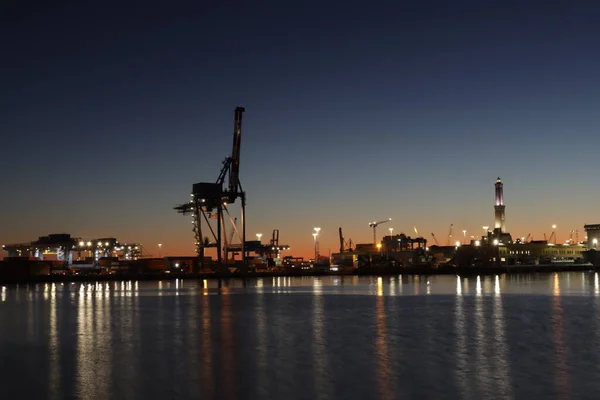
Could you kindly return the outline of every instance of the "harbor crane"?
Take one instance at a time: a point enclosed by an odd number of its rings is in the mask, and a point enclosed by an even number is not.
[[[347,241],[344,239],[341,226],[340,228],[339,226],[339,233],[340,249],[340,253],[344,253],[346,251],[352,252],[353,250],[353,243],[351,238]]]
[[[388,220],[385,220],[377,222],[370,222],[368,226],[373,228],[373,244],[375,244],[377,243],[376,236],[376,230],[377,226],[381,224],[386,223],[392,220],[390,217]]]
[[[228,261],[228,254],[239,252],[242,256],[242,263],[246,265],[246,228],[245,217],[246,195],[242,188],[240,180],[240,152],[242,128],[242,116],[245,111],[244,107],[236,107],[234,114],[234,122],[233,143],[231,156],[226,157],[216,182],[200,182],[192,185],[191,199],[187,202],[174,207],[177,212],[186,215],[192,214],[193,231],[196,241],[196,250],[200,266],[203,266],[205,251],[206,247],[216,247],[218,264],[222,265],[224,261]],[[239,197],[241,204],[240,229],[229,211],[228,206],[234,203]],[[240,241],[239,245],[232,245],[233,237],[229,238],[226,226],[226,216],[230,223],[230,227],[237,235]],[[214,242],[205,239],[204,233],[208,230],[211,234]],[[210,219],[217,219],[214,223],[210,224]],[[228,178],[228,183],[224,181]]]
[[[433,238],[437,246],[439,246],[439,243],[436,237],[435,237],[434,233],[431,233],[431,235]]]

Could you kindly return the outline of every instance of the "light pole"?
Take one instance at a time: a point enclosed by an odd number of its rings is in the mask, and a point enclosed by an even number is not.
[[[161,255],[161,250],[162,244],[159,243],[158,246],[158,256],[160,259]]]
[[[257,233],[256,235],[259,242],[261,241],[262,233]]]
[[[554,239],[554,244],[556,244],[557,240],[555,231],[557,226],[555,225],[557,224],[553,224],[552,226]]]
[[[315,263],[317,260],[317,238],[318,234],[316,233],[312,233],[314,240],[314,255]]]
[[[320,227],[316,227],[314,228],[315,234],[315,260],[318,261],[319,259],[320,254],[319,253],[319,244],[318,237],[321,229]]]
[[[466,244],[465,241],[466,243],[466,234],[467,230],[463,230],[462,233],[463,231],[463,243]]]

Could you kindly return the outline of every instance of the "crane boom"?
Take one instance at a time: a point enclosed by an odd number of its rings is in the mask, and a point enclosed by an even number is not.
[[[344,242],[345,244],[342,232],[342,228],[340,226],[339,228],[339,233],[340,249],[340,253],[343,253],[345,249]]]
[[[245,107],[236,107],[235,111],[234,126],[233,144],[231,160],[231,168],[229,184],[229,191],[232,193],[237,193],[238,189],[239,181],[240,153],[241,142],[242,122],[242,118]]]
[[[433,238],[437,246],[439,246],[439,243],[436,237],[435,237],[434,233],[431,233],[431,235]]]
[[[385,220],[377,222],[371,222],[370,221],[369,226],[373,228],[373,244],[376,244],[377,240],[376,239],[376,229],[378,225],[388,222],[392,220],[390,217],[388,220]]]

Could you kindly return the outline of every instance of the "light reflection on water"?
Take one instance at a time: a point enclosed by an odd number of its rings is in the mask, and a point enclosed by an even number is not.
[[[464,277],[450,276],[409,277],[405,276],[367,277],[348,276],[305,278],[260,278],[255,280],[131,282],[76,283],[9,286],[1,288],[0,321],[12,321],[0,331],[0,352],[7,361],[0,368],[4,386],[21,389],[23,398],[109,398],[113,397],[216,398],[423,398],[479,399],[484,398],[578,398],[577,394],[600,391],[600,315],[599,278],[597,272],[514,276],[501,275]],[[28,370],[26,385],[20,372]]]

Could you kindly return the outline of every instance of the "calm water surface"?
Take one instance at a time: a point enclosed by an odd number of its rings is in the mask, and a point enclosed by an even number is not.
[[[47,284],[0,287],[0,398],[13,399],[199,399],[600,399],[600,291],[598,274],[587,272],[458,278],[454,276],[410,277],[378,277],[269,278],[253,280],[133,282],[93,284]]]

